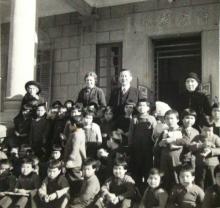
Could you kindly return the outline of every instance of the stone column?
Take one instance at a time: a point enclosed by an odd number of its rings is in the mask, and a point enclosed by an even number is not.
[[[15,102],[24,95],[25,91],[24,86],[27,81],[34,79],[35,75],[35,62],[36,64],[35,55],[36,52],[35,49],[37,37],[36,30],[36,0],[11,0],[11,9],[10,28],[9,51],[8,67],[7,84],[7,90],[6,95],[7,97],[6,102],[8,105],[5,105],[6,108],[9,104],[8,101],[11,102],[11,101]]]

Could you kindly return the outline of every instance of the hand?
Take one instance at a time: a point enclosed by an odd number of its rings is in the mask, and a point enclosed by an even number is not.
[[[206,157],[211,153],[211,149],[209,148],[205,148],[203,152],[202,151],[201,156]]]
[[[117,196],[113,199],[112,203],[115,205],[119,203],[119,198]]]
[[[55,193],[51,194],[47,197],[49,197],[49,201],[52,201],[56,199],[57,198],[57,194]]]
[[[50,199],[49,201],[49,196],[47,195],[45,196],[44,197],[44,201],[45,203],[49,203]]]
[[[109,193],[107,196],[107,200],[111,202],[112,204],[114,200],[116,196],[116,195],[112,193]]]

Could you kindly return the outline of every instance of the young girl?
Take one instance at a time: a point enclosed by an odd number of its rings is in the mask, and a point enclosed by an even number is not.
[[[84,129],[86,137],[86,152],[88,157],[96,158],[96,155],[98,147],[102,144],[102,137],[100,128],[97,124],[93,122],[93,113],[89,112],[86,112],[84,115]]]
[[[160,187],[161,183],[161,177],[162,175],[158,169],[154,168],[152,168],[149,173],[148,180],[147,178],[148,187],[145,191],[140,204],[139,208],[154,208],[156,207],[165,208],[168,196],[167,192],[162,188]]]

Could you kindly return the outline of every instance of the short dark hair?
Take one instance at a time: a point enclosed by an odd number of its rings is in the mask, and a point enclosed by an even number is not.
[[[84,117],[89,116],[95,117],[93,116],[95,116],[94,112],[86,110],[87,111],[84,111],[83,115]]]
[[[188,109],[184,109],[184,111],[182,113],[182,118],[184,118],[186,116],[194,116],[196,119],[197,114],[196,111],[190,108],[186,108]]]
[[[62,165],[61,161],[55,160],[50,160],[49,163],[48,169],[53,169],[58,168],[60,171],[62,167]]]
[[[83,162],[82,166],[84,167],[85,166],[90,166],[91,165],[93,169],[94,169],[98,170],[100,166],[100,162],[92,158],[88,157],[89,158],[86,158]]]
[[[150,107],[150,103],[148,99],[146,98],[142,98],[140,99],[139,99],[136,107],[138,107],[140,103],[144,103],[143,102],[147,104],[148,107]]]
[[[177,111],[173,109],[170,110],[169,110],[165,113],[164,117],[168,116],[172,114],[174,114],[175,115],[177,119],[179,119],[179,115],[178,111]]]
[[[125,69],[121,69],[120,74],[123,72],[128,71],[126,72],[130,72],[129,73],[132,78],[132,74],[130,70],[123,68]]]
[[[212,116],[204,116],[204,119],[203,117],[201,124],[202,122],[202,127],[205,127],[203,126],[208,127],[214,127],[214,120],[210,117]]]
[[[127,162],[124,157],[120,157],[118,158],[117,158],[114,160],[113,167],[116,166],[121,166],[125,169],[127,170],[128,166]]]
[[[179,176],[181,172],[190,172],[192,176],[195,176],[195,170],[192,166],[188,164],[183,164],[185,165],[180,166],[179,171]]]
[[[152,175],[159,175],[161,178],[163,175],[163,174],[159,169],[155,168],[151,168],[149,172],[149,176]]]
[[[216,177],[217,173],[220,173],[220,164],[218,164],[214,169],[214,177]]]
[[[33,160],[31,158],[27,157],[26,157],[22,159],[21,164],[21,165],[26,164],[31,164],[33,168]]]

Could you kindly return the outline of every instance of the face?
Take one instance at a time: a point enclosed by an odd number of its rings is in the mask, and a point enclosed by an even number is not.
[[[33,170],[33,168],[32,164],[28,163],[24,163],[23,165],[22,163],[21,169],[21,173],[26,176],[30,174]]]
[[[113,113],[111,112],[107,112],[104,114],[105,120],[110,121],[113,117]]]
[[[149,107],[146,102],[139,102],[137,108],[137,109],[140,114],[144,114],[148,112],[149,111]]]
[[[114,141],[111,137],[108,141],[107,139],[107,147],[112,150],[116,149],[120,146],[115,142]]]
[[[60,158],[61,156],[61,152],[59,151],[53,151],[52,154],[52,158],[56,160]]]
[[[29,85],[27,89],[28,92],[32,95],[36,95],[39,91],[39,89],[34,85]]]
[[[215,119],[220,119],[220,108],[213,108],[212,111],[212,117]]]
[[[47,112],[46,111],[44,106],[39,106],[37,109],[36,113],[38,117],[40,117],[45,116],[43,115]]]
[[[195,79],[191,78],[187,78],[185,82],[186,89],[190,92],[191,92],[195,91],[198,86],[198,83]]]
[[[206,137],[210,137],[213,136],[213,127],[210,127],[204,126],[203,125],[201,134]]]
[[[8,164],[1,164],[0,167],[0,175],[4,173],[5,172],[10,169],[10,165]]]
[[[57,168],[51,168],[53,169],[49,168],[48,169],[47,173],[48,177],[48,178],[53,179],[55,179],[60,173],[62,171]]]
[[[126,112],[124,113],[131,115],[133,113],[133,109],[134,109],[133,105],[125,105],[124,111]]]
[[[183,118],[183,123],[184,127],[188,128],[186,127],[192,127],[195,123],[195,117],[190,115],[188,115]]]
[[[93,88],[95,85],[95,78],[93,76],[89,76],[85,79],[86,85],[88,88]]]
[[[116,178],[120,178],[120,179],[124,178],[125,175],[127,171],[126,168],[125,170],[123,166],[114,166],[113,169],[113,174]]]
[[[193,183],[195,177],[190,173],[192,172],[186,171],[182,172],[180,172],[179,179],[180,179],[180,183],[184,186],[187,186]]]
[[[73,109],[71,112],[71,117],[80,116],[81,116],[81,112],[77,109]]]
[[[220,172],[218,172],[217,174],[216,172],[215,180],[217,185],[220,186]]]
[[[88,166],[83,166],[82,172],[84,177],[87,178],[88,178],[94,175],[95,174],[95,170],[97,170],[91,166],[93,165],[86,165]]]
[[[69,110],[72,106],[72,103],[71,102],[67,102],[66,105],[66,106]]]
[[[148,185],[152,188],[156,188],[159,187],[161,179],[159,175],[155,174],[156,175],[150,175],[147,180]]]
[[[124,86],[130,85],[131,80],[132,82],[132,77],[129,71],[124,71],[120,73],[119,81],[123,87]]]
[[[85,125],[87,125],[91,124],[93,120],[93,116],[89,115],[87,115],[86,117],[85,115],[84,121]]]
[[[170,127],[173,128],[171,127],[176,127],[178,123],[179,120],[177,118],[175,114],[169,114],[171,115],[166,115],[165,117],[165,121],[169,128]]]

